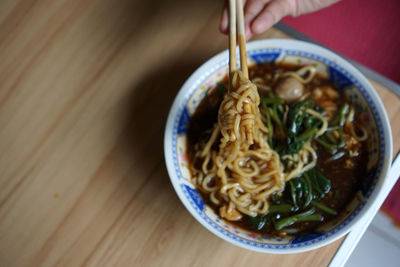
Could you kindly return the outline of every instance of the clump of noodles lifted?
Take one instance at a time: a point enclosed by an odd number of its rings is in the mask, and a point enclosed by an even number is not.
[[[195,157],[202,159],[202,170],[194,170],[194,178],[200,190],[209,194],[210,200],[220,208],[220,215],[229,220],[239,220],[242,214],[253,216],[266,213],[268,209],[268,198],[273,193],[283,190],[285,181],[281,162],[277,153],[270,148],[267,142],[267,129],[261,121],[258,106],[260,101],[256,86],[246,79],[241,71],[235,71],[232,76],[230,93],[226,95],[219,108],[218,123],[214,127],[211,137],[206,144],[196,144],[203,147],[197,147]],[[211,149],[215,142],[222,135],[218,149]]]

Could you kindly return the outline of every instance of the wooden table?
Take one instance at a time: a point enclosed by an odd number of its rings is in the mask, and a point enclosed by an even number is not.
[[[179,201],[170,183],[163,159],[163,131],[168,111],[174,97],[186,78],[203,62],[218,52],[227,48],[227,38],[218,32],[217,25],[222,1],[150,1],[118,0],[28,0],[24,1],[4,0],[0,3],[0,239],[0,266],[267,266],[325,266],[340,245],[340,241],[311,252],[289,255],[268,255],[244,250],[219,239],[196,222]],[[378,84],[374,84],[387,109],[391,121],[396,152],[400,146],[400,100]],[[258,38],[289,37],[274,28]]]

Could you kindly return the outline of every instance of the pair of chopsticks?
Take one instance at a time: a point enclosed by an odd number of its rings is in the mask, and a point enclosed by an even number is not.
[[[246,78],[248,78],[247,56],[246,53],[246,43],[244,26],[244,22],[243,7],[242,0],[229,0],[229,66],[230,74],[237,69],[236,64],[236,39],[237,33],[236,29],[238,29],[238,40],[240,55],[240,64],[241,70]]]
[[[244,26],[244,22],[243,7],[242,0],[229,0],[229,57],[230,91],[232,87],[231,80],[232,82],[232,73],[237,69],[236,64],[236,36],[237,34],[236,29],[238,29],[238,40],[240,59],[240,64],[241,70],[243,74],[247,79],[249,78],[247,62],[246,45],[245,33]],[[253,132],[252,125],[246,123],[245,127],[246,135],[246,140],[248,145],[252,145],[254,141],[253,136]],[[243,103],[244,113],[251,114],[251,108],[248,102]]]

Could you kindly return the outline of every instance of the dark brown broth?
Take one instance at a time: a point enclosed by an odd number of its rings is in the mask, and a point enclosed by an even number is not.
[[[350,158],[346,155],[341,158],[333,161],[329,161],[330,155],[321,148],[317,149],[318,159],[316,168],[325,174],[331,181],[331,190],[321,202],[321,203],[334,209],[340,213],[354,196],[360,185],[366,171],[367,155],[366,146],[363,142],[359,156],[352,158],[353,164],[353,168],[344,168],[346,161]],[[216,87],[209,90],[206,96],[197,108],[189,124],[188,131],[188,148],[189,162],[199,167],[200,162],[193,162],[193,145],[201,140],[208,140],[212,127],[217,121],[218,110],[223,97],[220,90]],[[299,66],[284,64],[264,64],[254,66],[249,69],[250,80],[256,77],[262,77],[265,79],[265,75],[272,75],[277,71],[297,70]],[[255,229],[245,215],[241,220],[229,223],[231,223],[247,230],[268,235],[282,235],[282,232],[274,230],[272,222],[260,230]],[[335,216],[324,213],[324,218],[323,222],[309,222],[297,223],[292,226],[298,230],[298,232],[303,234],[312,231],[320,225],[336,218]],[[305,86],[305,90],[309,91],[318,86],[329,85],[337,89],[337,86],[330,81],[320,76],[316,76],[313,81]],[[205,202],[218,213],[218,208],[209,200],[208,196],[199,190]],[[337,102],[338,106],[347,101],[341,93]],[[270,82],[269,85],[273,88],[276,82]],[[226,77],[223,82],[227,86],[228,79]],[[260,91],[261,97],[264,93]]]

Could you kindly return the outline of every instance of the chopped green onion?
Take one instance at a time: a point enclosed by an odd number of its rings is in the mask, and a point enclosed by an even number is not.
[[[317,143],[321,145],[327,152],[331,154],[335,154],[337,150],[336,146],[334,145],[328,144],[328,143],[324,141],[319,138],[317,138],[315,139]]]
[[[291,205],[287,204],[284,204],[280,205],[273,205],[269,207],[268,212],[271,213],[287,213],[293,211],[293,207]]]
[[[248,216],[247,217],[250,222],[257,230],[261,230],[264,226],[267,220],[266,217],[262,217],[258,216],[254,217]]]
[[[337,215],[337,211],[334,210],[314,200],[312,200],[311,203],[313,206],[329,214],[333,215]]]
[[[331,125],[334,125],[343,126],[345,122],[345,117],[348,113],[350,108],[349,104],[345,103],[339,110],[336,115],[331,122]]]
[[[281,219],[275,222],[274,225],[276,230],[280,230],[297,222],[302,218],[313,214],[315,211],[314,209],[310,209],[310,210],[304,212],[288,217]]]
[[[268,98],[261,98],[261,102],[264,104],[268,105],[270,104],[274,104],[283,105],[285,103],[284,99],[276,97],[270,97]]]
[[[281,129],[282,127],[282,123],[279,117],[277,109],[277,105],[275,104],[273,104],[272,111],[273,117],[276,122]]]
[[[306,199],[304,205],[304,207],[307,207],[310,203],[312,199],[312,187],[309,177],[310,176],[306,173],[304,173],[305,180],[308,186],[308,194],[306,195]]]
[[[323,216],[321,214],[317,213],[316,213],[314,214],[313,214],[297,219],[297,222],[302,222],[317,221],[321,221],[323,220]]]
[[[318,130],[317,128],[311,128],[309,129],[308,129],[301,134],[301,135],[297,137],[297,140],[301,141],[305,141],[311,138]]]
[[[325,194],[324,193],[320,188],[318,181],[318,178],[316,174],[314,169],[313,169],[308,172],[309,173],[309,177],[312,185],[312,187],[319,195],[319,197],[321,197]]]
[[[317,176],[317,181],[321,190],[325,194],[329,192],[331,187],[331,181],[323,174],[317,170],[315,170],[316,178]]]
[[[331,143],[336,144],[337,144],[337,141],[330,132],[326,132],[324,136],[326,136],[326,137]]]

